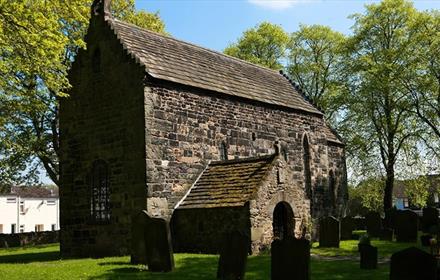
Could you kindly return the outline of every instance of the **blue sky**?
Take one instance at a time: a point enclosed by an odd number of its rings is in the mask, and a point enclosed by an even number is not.
[[[165,23],[167,30],[173,37],[215,50],[221,51],[230,43],[236,41],[243,31],[263,21],[267,21],[281,25],[288,32],[296,31],[300,23],[307,24],[318,24],[327,25],[335,30],[348,34],[353,23],[347,16],[356,13],[362,13],[366,4],[380,1],[348,0],[239,0],[136,0],[136,9],[143,9],[152,12],[158,11]],[[420,10],[433,9],[440,9],[440,0],[415,1],[416,8]]]

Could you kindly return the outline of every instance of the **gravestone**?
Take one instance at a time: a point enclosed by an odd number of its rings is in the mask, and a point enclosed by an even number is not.
[[[142,211],[132,219],[132,240],[131,263],[136,264],[143,264],[147,265],[150,271],[159,272],[164,272],[171,271],[174,267],[173,252],[171,242],[171,237],[168,223],[164,219],[158,218],[150,218],[146,211]]]
[[[355,228],[356,227],[354,218],[348,216],[341,219],[341,240],[349,240],[353,239],[352,233]]]
[[[411,247],[395,253],[391,256],[390,267],[390,280],[437,280],[437,263],[436,259],[432,255],[414,247]]]
[[[398,211],[396,215],[395,224],[395,233],[397,242],[417,242],[418,224],[418,215],[410,210],[406,210],[402,211]]]
[[[247,257],[249,250],[250,240],[248,236],[237,231],[233,231],[224,235],[223,245],[221,249],[217,273],[217,279],[226,280],[235,280],[244,279]]]
[[[428,208],[423,208],[422,225],[422,230],[425,232],[429,232],[430,228],[438,225],[439,221],[439,213],[437,209],[432,207],[426,207]]]
[[[340,224],[338,220],[336,218],[332,217],[325,217],[320,219],[319,236],[319,246],[322,247],[334,247],[339,248],[340,236]]]
[[[360,268],[363,269],[375,269],[377,268],[378,256],[378,252],[377,247],[372,246],[368,244],[364,244],[364,245],[359,246],[360,256]]]
[[[310,275],[310,242],[305,239],[297,239],[291,237],[281,240],[278,239],[273,241],[271,247],[271,280],[278,280],[293,279],[300,280],[309,280],[311,276]]]
[[[382,226],[382,220],[379,213],[377,212],[368,212],[365,218],[365,221],[368,235],[371,237],[380,237]]]

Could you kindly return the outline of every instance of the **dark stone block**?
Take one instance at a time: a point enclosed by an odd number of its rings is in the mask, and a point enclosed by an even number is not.
[[[370,237],[380,237],[382,226],[382,220],[379,213],[377,212],[370,212],[366,214],[365,220],[366,224],[367,232]]]
[[[326,217],[321,219],[320,220],[319,237],[319,241],[320,247],[334,247],[339,248],[340,236],[340,225],[338,220],[333,217]]]
[[[147,265],[150,271],[161,272],[171,271],[174,267],[173,252],[171,242],[171,237],[168,223],[163,219],[149,217],[146,211],[143,211],[134,217],[132,225],[132,241],[131,262],[135,264],[138,263],[142,263]]]
[[[430,228],[434,226],[437,226],[439,222],[439,213],[437,209],[432,207],[427,207],[429,208],[423,208],[422,225],[422,231],[427,232],[429,232]]]
[[[353,218],[355,223],[355,230],[364,230],[366,229],[366,225],[365,218]]]
[[[393,254],[391,257],[390,268],[390,280],[437,280],[437,261],[434,256],[419,249],[414,247],[408,248]]]
[[[417,242],[418,224],[418,218],[417,214],[409,210],[405,210],[403,211],[398,211],[396,215],[395,226],[396,242]]]
[[[235,280],[244,279],[247,257],[249,250],[250,240],[248,236],[237,231],[233,231],[225,235],[223,246],[221,250],[217,274],[217,279],[226,280]]]
[[[378,252],[377,247],[376,247],[366,244],[359,246],[360,258],[360,268],[363,269],[375,269],[377,268],[378,256]]]
[[[353,235],[352,233],[354,229],[355,231],[355,222],[354,218],[348,216],[341,219],[341,240],[349,240],[353,239]]]
[[[304,239],[297,239],[291,237],[281,240],[278,239],[272,242],[271,249],[271,279],[274,280],[294,279],[301,280],[306,280],[310,279],[310,244],[308,240]]]

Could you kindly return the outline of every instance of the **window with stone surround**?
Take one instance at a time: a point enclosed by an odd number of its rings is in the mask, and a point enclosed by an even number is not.
[[[309,141],[307,135],[305,134],[303,138],[303,155],[304,175],[304,182],[306,194],[310,200],[311,196],[312,198],[311,176],[310,161],[310,152]]]
[[[108,165],[105,161],[100,160],[93,162],[91,177],[91,215],[92,219],[96,222],[106,222],[110,220],[110,191],[109,174],[110,174]]]
[[[226,143],[223,141],[220,146],[220,160],[227,160],[228,158],[228,153]]]
[[[329,201],[330,205],[328,206],[334,207],[335,205],[336,198],[335,195],[335,178],[333,170],[330,170],[329,175]]]

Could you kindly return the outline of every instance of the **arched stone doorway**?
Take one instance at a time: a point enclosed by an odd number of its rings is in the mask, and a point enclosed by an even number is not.
[[[294,237],[294,231],[295,225],[294,214],[292,209],[289,203],[283,201],[278,203],[275,207],[273,214],[273,235],[274,239],[283,239],[287,237]]]

